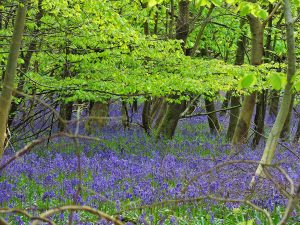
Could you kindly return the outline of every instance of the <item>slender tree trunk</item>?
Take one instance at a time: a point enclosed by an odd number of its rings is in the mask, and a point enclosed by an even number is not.
[[[60,131],[64,131],[65,130],[67,126],[66,121],[67,121],[71,120],[73,107],[73,103],[71,102],[69,103],[62,103],[60,106],[60,111],[59,113],[60,117],[65,121],[59,121],[58,123],[58,127]]]
[[[147,134],[150,134],[151,126],[151,118],[150,114],[151,110],[151,100],[146,100],[144,103],[142,114],[142,124],[144,129]]]
[[[189,0],[180,0],[179,5],[179,13],[176,25],[176,39],[178,40],[182,40],[182,48],[186,54],[185,44],[189,33]]]
[[[137,113],[138,111],[138,100],[136,99],[134,99],[132,105],[132,111],[133,113]]]
[[[266,44],[266,62],[270,62],[271,60],[275,60],[276,62],[274,55],[272,52],[276,45],[277,36],[276,32],[274,35],[273,42],[272,44],[272,36],[273,22],[272,18],[271,18],[268,23],[268,32]],[[275,90],[271,90],[270,92],[269,111],[269,117],[270,117],[275,120],[276,117],[278,113],[279,108],[279,104],[280,96],[279,91]],[[284,16],[284,14],[283,13],[277,22],[275,28],[280,29],[281,29],[281,21],[283,20]],[[269,6],[269,11],[270,13],[273,9],[273,7],[271,3]],[[279,67],[278,72],[281,72],[281,68],[280,69]]]
[[[230,110],[230,117],[229,124],[226,136],[226,138],[228,141],[232,141],[232,140],[237,123],[240,111],[240,109],[239,108],[235,108]],[[240,105],[240,96],[232,96],[231,99],[231,107],[237,106]]]
[[[232,142],[235,145],[246,143],[249,130],[253,112],[255,106],[256,100],[256,93],[252,93],[252,94],[245,96],[242,107],[241,112],[239,116],[238,123],[235,130]],[[262,64],[263,54],[263,30],[264,30],[262,22],[257,18],[252,15],[249,15],[248,18],[250,25],[251,32],[252,36],[251,64],[256,66]]]
[[[23,57],[24,62],[25,63],[21,64],[20,69],[21,72],[19,76],[20,76],[20,80],[17,88],[18,92],[23,92],[25,81],[25,79],[24,74],[28,72],[32,56],[35,51],[37,47],[37,36],[39,32],[39,29],[41,25],[41,19],[43,15],[42,2],[44,0],[38,0],[38,11],[35,17],[35,20],[37,28],[34,29],[33,34],[32,33],[33,38],[29,45],[27,52],[24,58]],[[8,126],[10,127],[16,114],[17,113],[15,113],[22,102],[23,102],[24,98],[22,95],[18,94],[14,94],[14,96],[20,99],[19,103],[15,102],[12,102],[10,112],[11,112],[8,121]]]
[[[169,38],[172,39],[174,35],[174,21],[175,11],[174,0],[170,0],[170,8],[171,6],[170,15],[169,30]]]
[[[270,117],[275,119],[278,113],[279,105],[279,92],[275,90],[272,90],[270,94],[270,102],[269,115]]]
[[[22,38],[23,36],[25,24],[27,8],[26,3],[27,5],[27,0],[21,1],[22,4],[19,4],[17,12],[16,17],[13,34],[10,47],[10,51],[7,64],[6,71],[3,83],[3,87],[0,98],[0,107],[1,105],[0,112],[0,159],[2,158],[4,151],[4,145],[6,137],[6,130],[9,113],[10,107],[11,107],[12,95],[15,80],[17,65],[17,61],[19,56]]]
[[[264,125],[266,110],[266,100],[267,92],[268,91],[264,90],[258,96],[258,101],[256,105],[256,112],[254,122],[255,126],[254,128],[255,130],[252,144],[252,148],[254,148],[258,145],[261,138],[263,134],[264,130]]]
[[[150,33],[149,28],[149,24],[148,19],[144,22],[143,26],[144,30],[144,34],[147,35],[151,34]],[[147,8],[147,3],[141,3],[141,5],[143,9]]]
[[[127,104],[126,102],[122,100],[121,112],[122,114],[122,123],[124,130],[129,129],[130,123],[129,113],[128,111]]]
[[[222,108],[227,108],[229,104],[231,98],[232,92],[233,91],[227,91],[225,97],[225,98],[222,104]],[[221,110],[220,115],[226,115],[226,112],[228,111],[222,111]]]
[[[60,131],[64,131],[66,129],[67,125],[67,121],[68,121],[71,119],[72,115],[72,111],[73,103],[71,102],[67,103],[63,102],[60,105],[60,117],[65,121],[58,121],[58,127]],[[70,53],[69,43],[68,39],[66,42],[65,55],[66,58],[65,59],[64,70],[62,76],[62,78],[72,77],[72,73],[70,69],[70,63],[68,57]]]
[[[273,22],[273,18],[270,18],[268,21],[267,32],[265,48],[265,63],[269,63],[271,61],[272,43],[272,34]],[[270,2],[268,11],[269,15],[273,10],[273,6]]]
[[[154,26],[154,30],[153,32],[156,36],[158,33],[158,27],[159,15],[158,10],[155,14],[154,22],[155,22]]]
[[[242,32],[240,37],[238,41],[237,42],[237,48],[235,61],[235,65],[240,65],[244,64],[245,53],[247,37],[245,33],[246,32]],[[227,141],[232,141],[232,140],[236,126],[238,121],[240,110],[239,108],[235,108],[230,110],[230,115],[229,124],[226,136]],[[231,96],[231,107],[235,106],[240,105],[240,97],[233,94]],[[243,28],[246,22],[246,18],[241,18],[240,23],[240,29],[243,30]]]
[[[279,112],[277,116],[274,124],[268,137],[267,141],[262,158],[261,159],[261,163],[258,167],[253,177],[251,182],[251,186],[253,186],[255,182],[255,177],[259,177],[259,176],[263,175],[263,169],[261,164],[271,164],[275,153],[278,142],[279,137],[284,125],[284,123],[288,115],[288,110],[290,106],[292,98],[292,81],[294,76],[296,72],[296,61],[295,48],[294,25],[294,20],[292,14],[291,5],[289,0],[284,0],[284,11],[286,23],[287,47],[288,62],[287,77],[287,83],[285,89],[283,98]]]
[[[213,101],[209,101],[208,99],[205,99],[205,103],[206,111],[207,113],[212,112],[213,112],[215,113],[212,113],[208,114],[207,119],[208,117],[208,122],[210,130],[210,133],[216,135],[214,134],[218,134],[220,131],[220,125],[218,119],[217,114],[214,112],[215,111],[215,106]]]
[[[202,37],[204,33],[206,27],[209,22],[209,19],[215,7],[213,4],[212,4],[204,21],[203,22],[202,26],[201,26],[196,38],[195,43],[190,53],[190,56],[194,56],[196,52],[196,51],[198,48]]]

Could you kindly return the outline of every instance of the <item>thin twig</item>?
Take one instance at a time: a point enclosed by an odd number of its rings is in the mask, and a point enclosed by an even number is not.
[[[112,222],[117,225],[124,225],[124,223],[117,219],[105,213],[94,208],[88,206],[70,205],[60,207],[51,209],[41,214],[40,215],[41,218],[46,218],[55,214],[62,211],[74,210],[75,211],[85,211],[98,216],[99,217],[107,220]],[[38,221],[34,221],[30,224],[33,225],[38,225]]]

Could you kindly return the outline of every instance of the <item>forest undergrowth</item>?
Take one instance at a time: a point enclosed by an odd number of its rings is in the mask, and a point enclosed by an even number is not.
[[[223,132],[228,122],[226,116],[221,116],[220,121],[224,129],[219,135],[210,135],[206,117],[197,117],[181,120],[174,138],[168,141],[158,140],[145,134],[141,128],[135,125],[125,130],[118,119],[121,113],[118,105],[112,105],[110,112],[110,121],[103,129],[92,134],[103,141],[89,140],[80,140],[78,146],[71,138],[60,138],[40,145],[27,154],[11,163],[2,173],[0,179],[0,207],[20,208],[25,209],[34,214],[59,206],[74,204],[91,206],[111,215],[115,216],[127,224],[264,224],[268,224],[268,219],[265,214],[247,204],[248,200],[259,207],[269,212],[274,224],[279,222],[288,198],[282,194],[282,190],[278,190],[277,182],[284,190],[289,190],[289,183],[285,175],[275,167],[268,170],[273,179],[260,179],[252,190],[248,187],[263,150],[263,141],[254,150],[246,144],[240,147],[237,151],[233,151],[232,146],[225,141]],[[300,162],[293,154],[300,154],[300,147],[285,142],[281,145],[277,153],[274,162],[279,164],[295,183],[300,177]],[[86,212],[73,212],[72,219],[75,224],[107,224],[106,220],[100,220]],[[5,219],[13,224],[28,224],[28,219],[23,215],[7,214]],[[58,224],[67,224],[70,218],[69,212],[62,212],[52,218]],[[299,211],[295,210],[288,224],[299,224]],[[15,154],[16,149],[9,148],[6,152],[2,162],[6,161]],[[133,124],[140,123],[140,113],[131,114]],[[39,124],[43,119],[34,121],[34,126],[42,130],[44,125]],[[86,133],[82,124],[78,132],[83,135]],[[80,160],[80,171],[78,171],[78,160]],[[14,138],[22,137],[22,132]],[[28,135],[25,127],[23,131]]]

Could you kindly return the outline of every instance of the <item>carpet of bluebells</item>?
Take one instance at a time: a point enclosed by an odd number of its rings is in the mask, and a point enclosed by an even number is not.
[[[41,212],[54,207],[74,203],[74,198],[77,204],[92,206],[112,215],[117,215],[129,224],[268,224],[265,216],[246,205],[228,202],[219,202],[207,199],[195,202],[157,205],[151,204],[172,199],[188,199],[211,195],[224,198],[243,199],[249,195],[249,183],[256,168],[256,164],[232,164],[219,168],[201,176],[189,185],[185,193],[181,192],[191,178],[223,162],[233,160],[259,160],[262,154],[264,140],[255,150],[246,145],[236,153],[232,155],[232,146],[226,142],[224,138],[228,122],[228,116],[220,116],[220,121],[224,129],[219,135],[214,136],[209,133],[206,116],[181,120],[173,140],[167,141],[161,140],[157,141],[146,135],[138,125],[132,125],[130,129],[124,130],[119,119],[120,114],[119,105],[113,105],[110,110],[111,122],[101,130],[91,135],[104,140],[102,141],[80,140],[80,155],[82,178],[80,182],[77,169],[78,161],[74,141],[66,138],[60,138],[41,145],[37,147],[29,153],[13,162],[0,175],[0,207],[14,207],[26,209],[36,215]],[[274,186],[271,181],[259,180],[251,197],[254,203],[270,212],[275,224],[279,221],[287,201]],[[294,154],[300,155],[300,147],[285,143],[285,147],[279,146],[274,162],[280,161],[291,178],[298,184],[300,177],[300,163]],[[73,214],[73,220],[75,224],[108,224],[85,212],[78,212]],[[9,214],[2,216],[14,224],[28,224],[26,218],[15,214]],[[277,169],[270,169],[274,179],[288,189],[288,183],[283,175]],[[69,214],[65,212],[52,217],[59,224],[67,224]],[[288,224],[300,224],[299,212],[294,211]],[[34,129],[41,129],[48,124],[44,122],[46,115],[35,122]],[[12,147],[7,150],[2,163],[12,156],[18,148]],[[133,124],[139,124],[141,116],[140,112],[131,115]],[[14,140],[22,139],[22,132],[28,134],[25,126],[19,135],[15,135]],[[82,185],[80,195],[76,195],[79,183]],[[85,134],[83,125],[80,130],[80,134]],[[24,142],[18,141],[17,145],[24,146]],[[269,128],[273,121],[267,120]],[[144,209],[138,207],[148,205]]]

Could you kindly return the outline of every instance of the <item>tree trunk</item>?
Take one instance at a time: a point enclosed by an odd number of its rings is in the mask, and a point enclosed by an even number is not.
[[[164,115],[157,128],[157,134],[156,136],[157,138],[161,136],[170,139],[173,137],[178,121],[180,118],[180,114],[184,111],[186,104],[184,100],[183,102],[179,104],[173,103],[168,103],[165,114]],[[180,0],[179,3],[179,13],[176,25],[176,39],[178,40],[182,40],[182,48],[185,54],[187,53],[186,48],[185,50],[185,45],[189,32],[189,0]]]
[[[27,0],[21,1],[22,4],[19,4],[16,16],[13,35],[11,41],[10,50],[7,64],[6,71],[3,83],[3,87],[0,98],[0,107],[1,105],[0,112],[0,159],[2,158],[4,151],[4,145],[6,137],[6,130],[9,113],[10,107],[11,107],[12,95],[15,80],[17,65],[17,61],[19,56],[22,38],[23,36],[26,17],[27,8],[26,3],[27,5]]]
[[[254,148],[258,145],[261,138],[264,132],[264,125],[266,110],[266,100],[267,92],[268,91],[264,90],[258,96],[258,101],[256,105],[256,112],[254,120],[255,127],[254,128],[255,130],[252,144],[252,148]]]
[[[158,138],[161,136],[168,139],[172,139],[175,132],[176,127],[180,117],[180,115],[184,110],[186,106],[185,102],[181,102],[180,104],[172,103],[167,106],[166,112],[158,128],[156,137]]]
[[[232,142],[235,146],[236,145],[242,144],[246,142],[250,126],[252,116],[255,105],[256,99],[256,93],[253,93],[245,97],[242,107],[241,112],[239,116],[238,123],[235,130]],[[252,38],[251,64],[256,66],[262,64],[263,54],[263,29],[264,31],[263,25],[260,20],[252,15],[249,15],[248,18],[250,25],[250,27]]]
[[[275,119],[278,113],[279,105],[279,101],[280,95],[279,97],[279,92],[275,90],[272,90],[270,94],[271,99],[270,102],[269,115],[270,117]]]
[[[94,103],[93,103],[91,108],[90,110],[90,114],[87,123],[85,127],[87,129],[88,133],[91,133],[95,131],[95,130],[99,130],[103,128],[108,122],[109,114],[109,105],[108,103],[96,102]]]
[[[222,108],[224,109],[228,107],[232,93],[232,91],[227,91],[225,97],[225,98],[222,104]],[[220,115],[226,115],[227,110],[226,112],[226,110],[222,111],[221,110]]]
[[[17,87],[18,92],[23,92],[25,82],[25,78],[24,74],[28,72],[32,56],[35,51],[37,47],[37,40],[38,40],[37,36],[39,32],[39,29],[41,25],[41,19],[43,15],[42,2],[44,0],[38,0],[38,11],[35,17],[36,27],[33,32],[33,35],[32,33],[33,38],[29,45],[27,52],[24,58],[23,57],[24,62],[25,63],[21,64],[20,69],[21,72],[19,76],[20,76],[20,80],[18,84],[18,89]],[[8,122],[8,126],[10,127],[16,114],[17,113],[15,113],[23,101],[25,97],[21,95],[17,93],[18,94],[14,94],[14,96],[22,100],[17,103],[18,102],[12,102]]]
[[[238,41],[237,42],[237,48],[235,61],[235,65],[240,65],[244,64],[245,53],[247,37],[245,33],[246,32],[242,32],[240,37]],[[235,108],[230,110],[230,115],[229,124],[227,132],[226,138],[228,141],[232,141],[232,140],[236,126],[238,121],[240,110],[239,108]],[[231,107],[235,106],[240,105],[240,98],[239,96],[231,95]],[[241,18],[240,23],[240,29],[243,30],[243,28],[246,22],[246,18]]]
[[[234,135],[232,141],[233,144],[236,145],[246,143],[251,120],[255,104],[256,98],[256,93],[251,93],[253,94],[244,97],[243,105],[241,110],[237,125],[235,129]]]
[[[155,112],[151,113],[151,121],[155,121],[154,130],[158,131],[159,126],[164,118],[164,116],[167,110],[168,104],[163,98],[161,103],[157,109],[157,110],[154,107],[153,110],[158,111],[154,114],[154,113]],[[155,118],[156,116],[156,119]]]
[[[210,133],[216,135],[214,134],[218,134],[220,131],[220,127],[217,115],[215,112],[213,113],[209,113],[215,111],[215,106],[213,101],[209,101],[208,99],[205,99],[205,102],[206,112],[210,114],[208,114],[207,119],[208,117],[208,122],[210,130]]]
[[[230,117],[229,124],[226,136],[226,138],[228,141],[232,141],[232,140],[236,126],[237,124],[240,111],[240,109],[239,108],[235,108],[230,110]],[[240,96],[232,96],[231,99],[231,107],[237,106],[240,105]]]
[[[129,129],[130,123],[129,113],[128,111],[127,104],[126,102],[122,100],[121,112],[122,116],[122,123],[124,130]]]
[[[170,0],[170,15],[169,30],[169,38],[172,39],[173,39],[174,27],[174,23],[175,9],[174,0]]]
[[[189,0],[180,0],[179,5],[179,13],[176,25],[176,39],[178,40],[182,40],[182,48],[186,54],[185,45],[189,32]]]
[[[67,126],[67,121],[70,121],[72,117],[72,115],[73,103],[71,102],[69,103],[62,103],[60,106],[60,111],[59,116],[60,114],[61,119],[65,120],[63,121],[59,120],[58,123],[59,132],[60,131],[65,131],[65,130]]]
[[[194,56],[198,48],[201,41],[201,39],[204,33],[206,27],[209,22],[209,19],[215,7],[213,3],[209,9],[208,13],[202,24],[202,26],[201,26],[196,38],[193,48],[191,49],[190,56]]]
[[[272,34],[273,22],[273,18],[270,18],[268,21],[267,34],[266,38],[265,51],[265,57],[264,62],[267,63],[271,62],[272,61],[271,57],[272,47]],[[269,15],[273,10],[273,6],[270,2],[268,11]]]
[[[146,100],[144,103],[142,114],[142,124],[145,131],[148,135],[150,134],[151,126],[151,120],[150,116],[151,108],[151,100]]]
[[[132,111],[133,113],[137,113],[138,111],[138,100],[136,98],[133,100],[132,107]]]
[[[290,2],[289,0],[284,0],[284,11],[286,23],[287,47],[288,64],[287,75],[287,82],[283,98],[280,109],[270,133],[265,147],[263,155],[261,159],[261,163],[258,167],[253,177],[250,185],[253,186],[255,182],[255,178],[263,175],[263,169],[261,164],[271,164],[273,159],[278,142],[279,137],[284,125],[284,123],[288,115],[288,110],[290,106],[292,98],[292,81],[294,76],[296,72],[296,62],[295,47],[294,26],[294,22]]]

